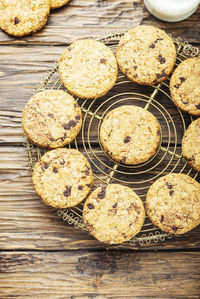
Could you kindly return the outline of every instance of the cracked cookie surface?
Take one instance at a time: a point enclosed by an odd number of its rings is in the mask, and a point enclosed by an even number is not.
[[[46,24],[50,9],[50,0],[10,0],[0,0],[0,28],[5,31],[9,34],[15,36],[22,36],[30,34],[39,30]]]
[[[36,191],[43,201],[47,205],[57,208],[65,208],[74,206],[78,204],[87,196],[90,191],[93,184],[93,176],[91,168],[89,163],[82,153],[78,151],[73,149],[60,148],[48,152],[44,154],[40,160],[35,165],[32,178],[34,187]]]
[[[70,0],[50,0],[51,8],[52,9],[60,8],[61,7],[68,3]]]
[[[149,217],[153,224],[158,227],[163,231],[169,233],[181,234],[185,233],[189,231],[195,227],[200,224],[200,184],[192,178],[184,174],[179,174],[173,173],[158,179],[150,188],[147,194],[146,203],[146,210]]]
[[[171,78],[170,83],[170,90],[172,99],[177,106],[182,110],[192,115],[196,116],[200,116],[200,56],[195,58],[191,58],[187,59],[179,64],[179,65],[175,70]]]
[[[120,40],[117,50],[117,60],[120,68],[123,73],[131,80],[137,83],[142,84],[152,84],[160,82],[166,79],[171,72],[174,66],[176,59],[176,49],[172,39],[162,30],[152,26],[141,25],[141,26],[134,27],[126,33]]]
[[[186,159],[189,165],[193,167],[196,171],[200,172],[200,118],[198,118],[191,123],[185,132],[182,142],[182,150],[184,158]]]
[[[99,187],[94,190],[85,201],[83,209],[83,219],[86,227],[90,233],[92,235],[100,241],[111,244],[116,244],[121,243],[127,241],[136,235],[141,229],[144,222],[145,216],[145,212],[143,204],[141,200],[137,195],[131,188],[117,184],[110,184],[106,187]]]
[[[108,92],[114,85],[116,81],[117,77],[117,63],[114,55],[112,51],[106,46],[102,43],[97,41],[87,39],[89,40],[83,40],[77,41],[68,46],[62,55],[59,62],[59,72],[63,83],[69,92],[81,98],[97,98],[102,96]]]
[[[81,110],[79,106],[72,96],[61,90],[45,90],[47,91],[40,92],[34,95],[28,102],[25,107],[23,111],[22,120],[22,127],[27,137],[35,144],[41,147],[46,148],[53,148],[62,147],[67,144],[71,142],[77,135],[81,129],[82,121],[82,114]]]
[[[112,159],[118,162],[125,164],[137,164],[142,163],[150,159],[155,153],[157,149],[160,142],[160,128],[157,119],[153,116],[154,115],[143,108],[131,105],[133,106],[121,106],[112,110],[107,114],[102,123],[100,130],[100,140],[102,145],[104,149]]]

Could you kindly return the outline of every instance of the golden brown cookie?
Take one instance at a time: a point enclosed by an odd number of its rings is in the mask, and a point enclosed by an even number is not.
[[[50,0],[33,0],[29,1],[25,0],[0,0],[0,28],[5,31],[9,34],[15,36],[22,36],[30,34],[39,30],[46,24],[50,9]]]
[[[106,187],[99,187],[94,190],[85,201],[83,209],[83,219],[86,227],[91,234],[100,241],[111,244],[116,244],[121,243],[127,241],[136,235],[141,229],[144,222],[145,216],[145,212],[143,204],[141,200],[137,195],[131,188],[117,184],[111,184]]]
[[[27,137],[35,144],[41,147],[46,148],[53,148],[62,147],[67,144],[71,142],[77,135],[81,129],[82,121],[82,114],[80,108],[72,96],[61,90],[45,90],[34,95],[28,102],[25,107],[23,111],[22,120],[22,127]]]
[[[131,105],[133,106],[122,106],[112,110],[108,113],[104,119],[100,129],[100,140],[102,145],[105,150],[115,161],[124,163],[125,164],[137,164],[142,163],[150,159],[155,153],[157,149],[160,142],[160,129],[159,124],[156,118],[149,112],[143,108]]]
[[[200,118],[198,118],[191,123],[185,132],[182,142],[182,150],[184,158],[187,160],[188,164],[192,166],[196,171],[200,172]]]
[[[54,9],[59,8],[63,6],[69,2],[71,0],[51,0],[51,9]]]
[[[83,40],[77,41],[72,44],[68,47],[66,49],[62,55],[59,62],[59,70],[62,81],[68,91],[77,96],[81,98],[97,98],[102,96],[108,92],[114,85],[116,81],[117,77],[117,63],[114,55],[110,49],[102,43],[97,41],[88,39],[89,40]]]
[[[134,27],[125,34],[120,40],[117,50],[117,60],[120,68],[123,73],[126,74],[129,79],[137,83],[142,84],[152,84],[160,82],[166,79],[171,72],[174,66],[176,59],[176,49],[172,39],[162,30],[152,26],[141,25],[141,26]]]
[[[181,234],[185,233],[189,231],[195,227],[200,224],[200,184],[192,178],[184,174],[179,174],[173,173],[160,178],[151,186],[147,194],[146,203],[146,210],[149,217],[153,224],[158,227],[163,231],[169,233]]]
[[[190,58],[180,63],[179,65],[175,70],[171,78],[170,83],[170,90],[172,99],[177,106],[184,111],[189,113],[195,116],[200,116],[200,56],[195,58]]]
[[[34,187],[36,191],[43,201],[47,205],[57,208],[65,208],[74,206],[78,204],[87,196],[91,189],[93,182],[93,178],[92,171],[90,165],[85,157],[79,151],[72,149],[61,148],[46,152],[40,160],[35,165],[32,178]]]

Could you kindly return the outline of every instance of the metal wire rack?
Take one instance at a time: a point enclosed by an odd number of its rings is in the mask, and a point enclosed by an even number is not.
[[[86,156],[92,167],[95,181],[94,188],[98,186],[116,182],[129,186],[136,192],[145,204],[145,198],[149,187],[155,180],[161,176],[171,172],[185,173],[198,180],[198,173],[191,169],[182,157],[181,146],[181,139],[188,124],[192,121],[192,117],[187,114],[183,113],[172,103],[169,92],[169,79],[156,85],[149,86],[145,88],[131,82],[119,71],[117,82],[110,92],[102,98],[94,100],[89,99],[85,100],[80,99],[76,99],[81,107],[83,114],[83,122],[82,129],[77,138],[67,147],[79,149]],[[136,105],[148,110],[154,114],[159,121],[161,130],[161,143],[155,155],[148,161],[139,165],[123,165],[112,160],[105,152],[100,142],[99,132],[102,121],[105,115],[111,110],[119,106],[129,104]],[[154,242],[156,243],[173,237],[171,234],[163,233],[151,223],[147,217],[140,233],[132,239],[123,244],[131,246],[147,244]],[[83,203],[73,208],[55,210],[58,216],[68,223],[79,229],[86,230],[82,218],[82,213]],[[199,49],[194,47],[187,42],[183,42],[179,39],[173,39],[177,48],[177,57],[176,66],[182,61],[189,57],[194,57],[199,55]],[[65,89],[60,80],[57,63],[43,81],[37,90],[37,92],[47,89]],[[37,160],[42,156],[45,151],[33,145],[26,139],[25,144],[27,148],[29,163],[32,169]],[[116,53],[117,43],[124,32],[118,33],[118,32],[105,37],[95,38],[105,43],[112,43],[109,47]],[[173,107],[173,114],[171,112]]]

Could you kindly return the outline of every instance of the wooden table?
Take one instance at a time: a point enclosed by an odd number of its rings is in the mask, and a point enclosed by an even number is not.
[[[139,24],[149,24],[157,26],[176,36],[188,41],[198,47],[200,46],[200,21],[199,17],[200,9],[187,20],[173,24],[160,21],[149,14],[140,0],[129,1],[109,0],[90,0],[84,1],[72,0],[63,8],[53,11],[45,28],[33,35],[22,38],[11,37],[0,31],[0,78],[0,179],[0,298],[138,298],[200,298],[200,292],[199,271],[200,267],[199,240],[199,229],[194,230],[180,238],[174,238],[168,241],[124,249],[117,247],[106,250],[105,246],[91,237],[87,233],[67,225],[39,200],[33,189],[30,169],[28,165],[26,150],[23,145],[23,136],[21,126],[21,113],[25,104],[47,70],[51,67],[68,44],[76,38],[94,36],[116,30],[126,29]]]

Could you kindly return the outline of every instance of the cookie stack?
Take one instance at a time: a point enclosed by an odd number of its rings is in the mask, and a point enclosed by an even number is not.
[[[13,36],[21,37],[26,35],[31,34],[41,29],[46,23],[51,9],[58,8],[66,4],[70,0],[33,0],[29,1],[25,0],[0,0],[0,28],[4,31]]]
[[[41,147],[54,150],[46,152],[36,164],[33,173],[33,182],[35,189],[45,204],[57,208],[66,208],[75,206],[85,199],[83,210],[83,219],[86,227],[90,233],[100,241],[111,244],[116,244],[124,242],[135,236],[141,229],[145,219],[145,209],[142,201],[134,191],[128,187],[117,184],[110,184],[106,186],[97,188],[90,194],[94,182],[91,166],[82,153],[76,150],[63,147],[75,139],[81,129],[82,123],[82,112],[74,96],[84,99],[96,99],[106,94],[116,83],[118,71],[118,66],[129,79],[138,84],[153,84],[161,82],[167,78],[172,71],[176,60],[176,51],[173,41],[163,30],[150,26],[137,26],[126,33],[121,39],[118,46],[116,58],[110,49],[102,43],[94,40],[83,40],[77,41],[68,46],[61,56],[59,62],[59,73],[63,84],[72,95],[60,90],[47,90],[38,93],[30,99],[24,109],[22,119],[22,125],[25,135],[35,144]],[[116,162],[128,165],[134,165],[146,162],[156,154],[161,141],[161,131],[159,123],[153,114],[143,108],[132,105],[124,105],[110,111],[103,119],[100,129],[100,140],[102,148],[108,156]],[[170,174],[157,180],[149,189],[146,200],[146,210],[150,220],[164,232],[180,234],[185,233],[200,223],[200,186],[195,180],[188,176],[181,174]],[[177,68],[171,78],[170,86],[173,102],[182,109],[194,115],[198,115],[199,106],[198,102],[199,88],[189,80],[199,81],[199,57],[185,61]],[[190,125],[183,138],[183,154],[191,166],[200,172],[200,123],[198,119]]]

